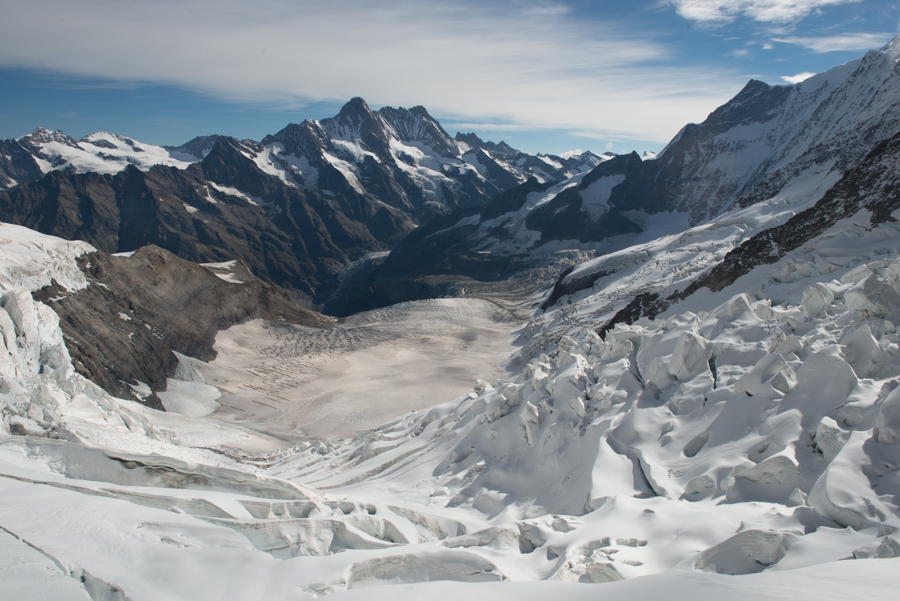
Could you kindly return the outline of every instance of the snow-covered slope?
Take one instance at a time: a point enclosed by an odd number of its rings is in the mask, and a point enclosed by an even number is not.
[[[75,373],[55,314],[31,295],[51,277],[70,290],[93,283],[79,279],[75,258],[91,249],[0,226],[0,343],[0,408],[4,432],[0,432],[0,591],[5,596],[108,599],[413,598],[695,598],[891,598],[900,582],[900,177],[900,136],[890,131],[894,111],[879,119],[857,95],[844,110],[830,91],[806,122],[833,131],[828,139],[809,132],[806,149],[771,151],[783,162],[772,173],[794,173],[759,201],[688,229],[693,208],[673,215],[617,205],[613,192],[671,154],[689,130],[657,158],[615,157],[567,184],[529,180],[481,209],[439,218],[416,231],[415,244],[462,248],[469,268],[485,256],[577,248],[606,254],[574,267],[534,301],[534,316],[518,334],[519,352],[508,361],[509,375],[495,383],[476,382],[472,393],[395,419],[347,440],[276,441],[217,419],[160,413],[110,396]],[[348,113],[332,122],[304,124],[328,135],[291,138],[335,149],[320,152],[348,186],[367,182],[363,170],[381,165],[379,130]],[[892,46],[824,79],[809,90],[852,90],[856,79],[892,85]],[[750,100],[773,98],[752,86],[745,99],[720,114],[724,118],[745,105],[754,124],[783,109],[798,88],[779,88],[774,105]],[[451,139],[400,120],[390,130],[418,140],[422,154],[450,161]],[[207,175],[223,173],[225,150],[266,163],[254,145],[217,140]],[[308,186],[307,169],[329,174],[283,147],[303,174],[289,189]],[[591,221],[584,239],[562,236],[578,219]],[[753,179],[748,156],[723,173]],[[641,225],[627,236],[599,235],[625,223]],[[215,187],[261,197],[219,176]],[[509,152],[499,145],[469,152]]]
[[[129,165],[133,165],[145,171],[154,165],[166,165],[183,169],[200,158],[185,153],[143,143],[115,134],[104,132],[97,132],[76,140],[60,131],[51,131],[39,127],[32,133],[14,140],[23,148],[31,154],[32,159],[43,174],[53,170],[65,170],[75,173],[91,172],[105,174],[117,173]],[[7,188],[20,182],[16,181],[7,181],[3,187]]]
[[[590,169],[603,160],[590,152],[568,159],[522,153],[503,143],[484,142],[473,134],[459,134],[452,139],[421,105],[410,109],[386,107],[372,112],[362,98],[354,98],[343,107],[337,116],[319,121],[307,120],[299,124],[291,124],[279,132],[263,139],[254,158],[261,168],[300,186],[338,194],[341,186],[349,186],[359,192],[368,192],[389,205],[411,210],[423,218],[462,207],[481,206],[497,194],[521,183],[529,176],[544,181],[557,181]]]

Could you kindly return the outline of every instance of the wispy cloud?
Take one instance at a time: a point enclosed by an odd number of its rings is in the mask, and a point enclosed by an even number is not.
[[[781,79],[789,83],[794,84],[799,83],[817,74],[816,73],[810,72],[803,72],[796,75],[790,76],[781,76]]]
[[[841,35],[820,37],[789,37],[773,38],[773,41],[797,45],[804,47],[818,53],[824,53],[836,51],[853,51],[864,50],[881,47],[893,38],[895,34],[887,33],[858,33]]]
[[[32,0],[5,3],[0,29],[0,64],[112,81],[173,85],[229,100],[302,106],[316,101],[342,101],[359,94],[375,105],[412,106],[420,103],[442,118],[461,121],[523,124],[531,128],[584,129],[606,139],[668,140],[687,121],[701,120],[741,86],[735,73],[709,68],[688,70],[675,64],[667,46],[615,23],[585,22],[551,0],[517,0],[489,3],[473,0],[399,0],[391,3],[366,0],[313,1],[309,0],[216,0],[133,2],[102,0]]]
[[[788,23],[798,21],[824,6],[856,3],[862,0],[668,0],[670,4],[674,5],[679,15],[686,19],[706,24],[710,24],[730,22],[739,17],[745,16],[760,22],[771,23]]]
[[[515,132],[520,131],[531,131],[535,128],[531,125],[520,123],[506,123],[484,122],[458,122],[450,120],[443,120],[442,125],[448,128],[466,132],[474,130],[483,131]]]

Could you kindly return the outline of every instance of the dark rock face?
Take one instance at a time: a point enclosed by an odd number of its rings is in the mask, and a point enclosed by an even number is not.
[[[642,232],[640,227],[622,215],[616,207],[612,207],[595,220],[583,209],[583,200],[577,188],[570,187],[560,193],[549,202],[529,213],[524,222],[529,230],[542,233],[538,244],[543,244],[553,240],[576,240],[580,242],[597,242],[616,235]]]
[[[0,219],[64,238],[85,240],[107,253],[129,252],[152,243],[194,262],[215,262],[239,258],[262,280],[298,290],[310,296],[343,264],[364,253],[388,248],[414,227],[409,217],[400,211],[353,196],[342,203],[290,185],[258,169],[248,155],[253,152],[235,139],[219,137],[203,161],[184,170],[156,165],[145,173],[131,166],[114,175],[49,173],[41,180],[0,193]]]
[[[153,407],[161,408],[156,391],[165,390],[167,378],[175,373],[178,361],[173,351],[207,361],[215,358],[213,343],[218,331],[255,318],[285,321],[318,327],[330,327],[332,320],[296,305],[285,292],[254,278],[246,266],[238,264],[230,273],[243,284],[231,283],[220,278],[210,270],[180,258],[156,246],[146,246],[129,257],[116,257],[100,251],[81,257],[79,262],[90,284],[87,288],[70,294],[55,283],[35,293],[34,297],[48,305],[58,314],[67,345],[77,371],[114,395],[123,398],[135,398],[130,385],[140,381],[149,385],[153,393],[141,401]]]
[[[43,174],[29,149],[16,140],[0,140],[0,189],[8,188],[23,182],[38,180]]]
[[[324,305],[326,312],[336,315],[347,315],[360,311],[378,308],[401,302],[454,295],[463,288],[477,288],[480,283],[496,283],[511,277],[523,270],[523,261],[527,261],[527,255],[515,256],[494,254],[478,250],[479,241],[472,238],[482,227],[482,223],[521,208],[531,193],[546,190],[550,184],[539,182],[532,178],[522,185],[501,194],[482,209],[472,208],[457,211],[448,215],[438,216],[409,234],[388,256],[383,262],[372,270],[362,273],[348,286],[348,292]],[[490,231],[491,235],[502,238],[509,235],[500,224]]]
[[[172,152],[176,152],[192,156],[198,160],[202,160],[210,152],[219,136],[217,135],[212,135],[208,136],[199,136],[184,144],[178,147],[170,146],[162,147]]]
[[[601,278],[611,274],[614,272],[600,270],[594,271],[583,277],[575,278],[567,280],[574,268],[574,266],[563,271],[559,276],[549,296],[541,305],[541,309],[545,311],[557,303],[562,297],[574,294],[582,290],[589,289]]]

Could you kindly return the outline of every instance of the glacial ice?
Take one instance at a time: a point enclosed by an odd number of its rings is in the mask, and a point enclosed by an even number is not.
[[[266,574],[272,590],[286,598],[349,594],[361,588],[449,582],[547,581],[541,586],[627,581],[649,574],[769,574],[849,557],[890,559],[897,556],[900,437],[900,365],[896,325],[900,309],[893,301],[900,262],[849,263],[839,281],[794,281],[792,292],[772,298],[738,292],[705,311],[675,314],[612,328],[602,339],[591,329],[573,330],[504,381],[476,384],[473,392],[441,405],[406,414],[352,439],[304,443],[259,453],[260,435],[213,418],[157,412],[110,396],[74,372],[54,317],[29,294],[43,282],[36,256],[31,287],[16,283],[2,293],[0,329],[6,354],[0,359],[0,492],[5,500],[0,526],[14,534],[3,558],[27,557],[31,544],[66,569],[55,576],[90,594],[90,577],[133,600],[182,595],[255,598],[245,583],[249,574]],[[167,582],[159,582],[157,566],[166,566]],[[183,372],[190,384],[212,387]]]

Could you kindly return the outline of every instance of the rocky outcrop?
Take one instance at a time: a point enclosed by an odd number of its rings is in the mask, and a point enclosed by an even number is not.
[[[214,359],[213,342],[218,331],[254,318],[285,321],[318,327],[329,327],[333,320],[298,306],[285,292],[254,277],[244,264],[235,263],[226,276],[182,259],[159,247],[151,245],[140,249],[130,257],[112,256],[104,252],[91,253],[78,258],[89,284],[85,289],[70,293],[56,283],[37,291],[33,296],[51,307],[59,316],[67,347],[77,371],[115,396],[138,399],[152,407],[162,408],[154,392],[165,390],[166,378],[174,375],[178,361],[173,351],[206,361]]]

